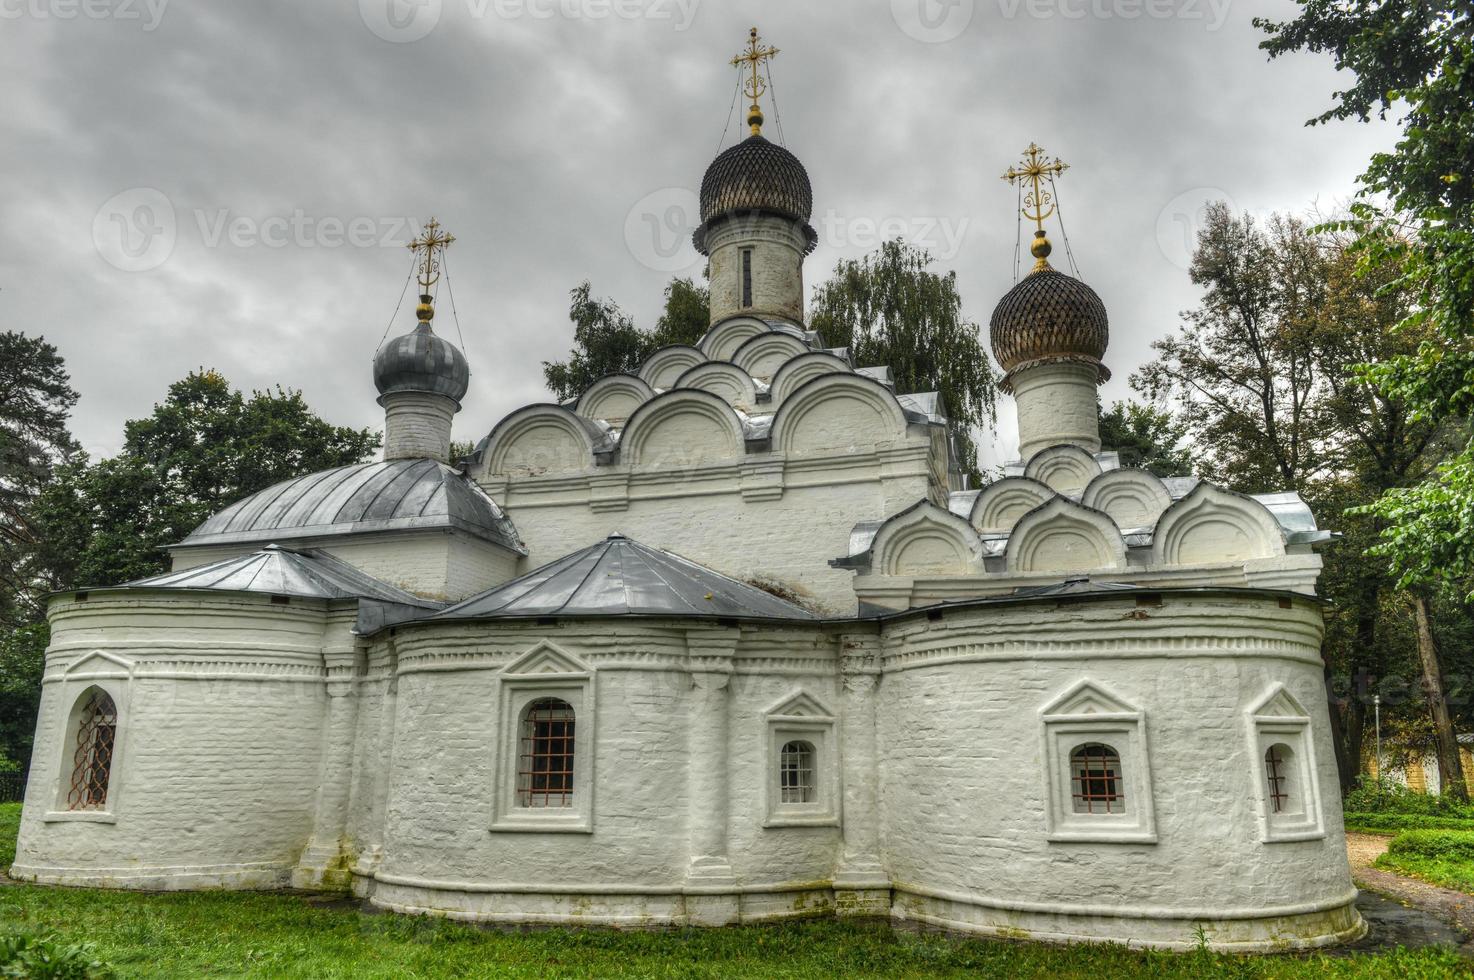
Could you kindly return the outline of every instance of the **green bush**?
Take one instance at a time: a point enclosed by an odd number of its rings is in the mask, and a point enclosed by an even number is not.
[[[1424,858],[1469,862],[1474,862],[1474,831],[1444,830],[1410,830],[1398,834],[1389,844],[1388,853],[1400,856],[1413,856]]]
[[[1436,816],[1474,820],[1474,804],[1463,803],[1450,796],[1414,792],[1406,787],[1395,783],[1380,783],[1364,778],[1356,789],[1344,797],[1343,806],[1346,812]]]
[[[1348,811],[1344,817],[1346,831],[1356,833],[1387,834],[1410,830],[1463,830],[1474,831],[1474,819],[1467,818],[1413,814],[1352,812]]]
[[[24,934],[0,935],[0,977],[33,980],[108,980],[115,975],[111,967],[96,957],[91,943],[65,943],[53,936],[39,936]]]

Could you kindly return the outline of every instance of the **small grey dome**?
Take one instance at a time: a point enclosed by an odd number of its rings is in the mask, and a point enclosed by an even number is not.
[[[456,347],[434,333],[429,323],[422,320],[412,332],[389,341],[379,350],[374,359],[374,382],[381,396],[396,392],[428,392],[447,396],[459,402],[467,392],[469,384],[469,368],[466,358]]]

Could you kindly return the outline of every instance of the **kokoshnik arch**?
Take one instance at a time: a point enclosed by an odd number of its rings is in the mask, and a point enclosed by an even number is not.
[[[1009,179],[1024,182],[1036,266],[996,304],[989,335],[1018,410],[1022,458],[982,490],[959,479],[937,393],[897,391],[887,370],[823,347],[804,323],[802,263],[814,244],[811,181],[796,156],[762,134],[760,64],[774,53],[754,33],[738,64],[748,75],[750,135],[720,153],[702,179],[696,249],[710,261],[711,327],[698,345],[659,349],[634,372],[601,378],[570,403],[527,405],[494,424],[468,459],[449,460],[450,427],[469,385],[466,357],[434,331],[431,287],[450,236],[432,222],[422,238],[418,326],[378,350],[372,373],[386,417],[385,459],[291,479],[229,506],[172,547],[172,571],[124,586],[54,596],[40,721],[13,877],[44,883],[153,889],[317,887],[350,889],[376,908],[489,922],[712,925],[822,914],[878,916],[984,934],[1158,945],[1258,949],[1319,946],[1358,936],[1322,684],[1318,543],[1328,540],[1295,494],[1244,497],[1195,479],[1160,479],[1101,451],[1095,405],[1108,338],[1106,306],[1088,285],[1051,267],[1046,222],[1059,165],[1033,146]]]

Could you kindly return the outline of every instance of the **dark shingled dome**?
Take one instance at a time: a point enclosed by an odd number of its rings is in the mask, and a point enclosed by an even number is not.
[[[436,335],[428,322],[421,321],[412,332],[389,341],[377,353],[374,360],[374,382],[381,395],[406,391],[442,394],[458,401],[467,393],[469,382],[469,368],[465,357],[454,345]]]
[[[700,193],[700,212],[703,223],[728,212],[758,210],[774,212],[805,222],[810,219],[812,208],[812,188],[805,168],[791,152],[759,135],[754,135],[722,152],[709,166],[703,178]]]
[[[1098,295],[1085,283],[1049,267],[1030,274],[1011,289],[997,304],[991,318],[990,335],[994,355],[1006,373],[1039,363],[1071,361],[1096,364],[1103,382],[1110,374],[1100,362],[1108,344],[1108,321],[1105,307]]]

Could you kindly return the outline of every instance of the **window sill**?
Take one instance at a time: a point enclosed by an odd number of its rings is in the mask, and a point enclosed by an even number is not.
[[[1313,827],[1299,827],[1280,829],[1270,828],[1264,839],[1266,844],[1297,842],[1323,839],[1327,836],[1323,828]]]
[[[110,824],[115,824],[117,820],[117,815],[109,811],[91,810],[78,810],[76,811],[48,811],[43,816],[43,822],[49,823],[60,822],[76,822]]]
[[[593,830],[591,820],[586,816],[580,814],[572,815],[540,816],[507,815],[495,822],[489,829],[494,833],[570,833],[591,834]]]
[[[784,813],[780,811],[769,815],[761,824],[765,828],[806,827],[837,827],[841,825],[837,815],[829,812],[791,813]]]
[[[1071,843],[1113,843],[1136,844],[1157,844],[1158,838],[1154,832],[1069,829],[1050,833],[1047,838],[1050,842]]]

